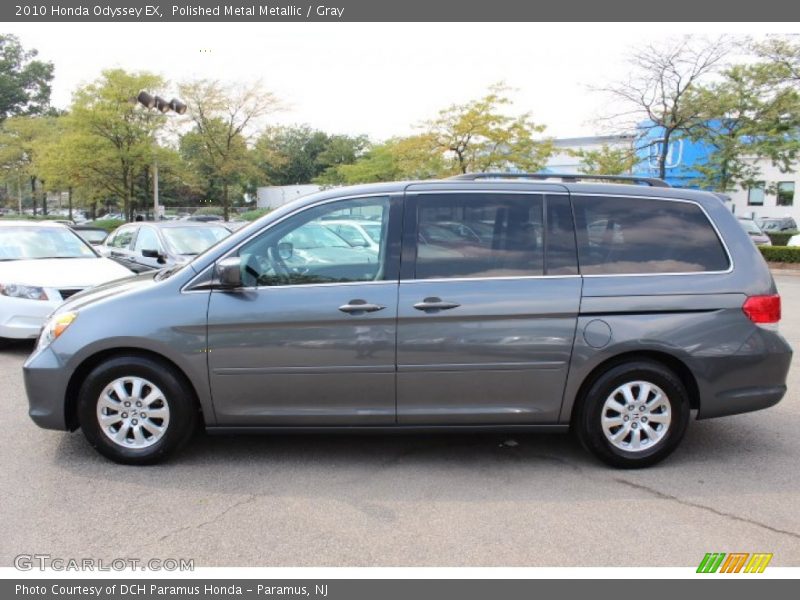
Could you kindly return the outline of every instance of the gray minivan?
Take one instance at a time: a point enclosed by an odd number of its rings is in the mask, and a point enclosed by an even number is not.
[[[107,284],[74,296],[51,316],[23,370],[32,419],[43,428],[82,430],[91,444],[109,459],[128,464],[155,463],[181,447],[200,423],[210,432],[509,430],[517,431],[574,430],[583,445],[605,462],[618,467],[646,467],[668,456],[681,441],[693,410],[699,420],[771,407],[784,396],[792,350],[777,330],[781,302],[766,264],[736,219],[713,194],[670,187],[660,180],[564,176],[479,174],[434,181],[376,184],[323,191],[288,204],[238,231],[189,263]],[[315,225],[332,220],[380,223],[379,249],[370,260]],[[420,243],[420,231],[446,230]],[[462,234],[479,229],[486,235]]]

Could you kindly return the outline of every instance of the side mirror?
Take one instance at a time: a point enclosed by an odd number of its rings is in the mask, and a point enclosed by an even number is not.
[[[229,257],[219,261],[216,265],[216,277],[222,287],[228,289],[234,289],[243,287],[241,268],[241,261],[240,257]]]
[[[142,256],[148,258],[157,258],[158,262],[162,264],[166,262],[166,257],[161,253],[157,250],[153,249],[143,249],[141,252]]]
[[[293,244],[290,242],[282,242],[278,244],[277,248],[280,259],[285,261],[291,259],[293,255]]]

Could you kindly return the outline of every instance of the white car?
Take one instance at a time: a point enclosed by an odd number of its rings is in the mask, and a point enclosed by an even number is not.
[[[376,252],[380,252],[380,241],[382,226],[381,221],[350,220],[339,219],[335,220],[323,220],[319,222],[345,240],[349,244],[354,247],[361,247],[368,248]]]
[[[37,337],[46,317],[52,312],[67,298],[84,289],[109,281],[131,276],[132,272],[109,259],[102,257],[87,243],[68,227],[54,223],[27,221],[2,221],[0,225],[0,338],[28,339]]]

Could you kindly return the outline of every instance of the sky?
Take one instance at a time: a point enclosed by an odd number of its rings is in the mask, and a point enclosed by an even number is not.
[[[26,48],[37,48],[41,58],[55,63],[52,103],[66,109],[75,87],[95,79],[104,68],[155,71],[170,81],[169,89],[152,91],[171,99],[178,82],[202,77],[230,82],[247,82],[258,79],[284,103],[286,109],[268,120],[278,124],[306,124],[330,133],[367,134],[373,141],[415,133],[414,127],[449,105],[480,97],[492,83],[503,81],[512,88],[513,112],[530,112],[534,121],[547,126],[546,136],[571,137],[609,132],[596,118],[613,108],[605,97],[591,89],[627,75],[626,54],[632,47],[688,33],[715,35],[726,33],[759,35],[765,33],[798,31],[798,24],[574,24],[500,23],[496,24],[362,23],[5,23],[0,31],[17,35]]]

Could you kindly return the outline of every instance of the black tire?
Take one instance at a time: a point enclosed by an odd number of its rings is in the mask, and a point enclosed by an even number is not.
[[[578,407],[573,428],[583,446],[602,461],[617,468],[640,468],[654,465],[669,456],[679,444],[687,428],[690,415],[690,405],[687,392],[679,377],[664,365],[653,361],[638,360],[618,364],[608,369],[593,382]],[[606,436],[601,421],[604,404],[611,394],[621,386],[640,381],[647,382],[659,387],[667,397],[671,418],[669,425],[652,446],[636,451],[630,451],[615,445]],[[625,426],[633,421],[633,414],[642,419],[634,405],[633,413],[620,413],[627,417]],[[627,435],[618,443],[630,446],[631,439]],[[613,409],[606,414],[612,417],[617,414]],[[619,426],[610,433],[623,432]],[[638,433],[643,441],[645,434]],[[651,415],[651,427],[654,421]],[[637,422],[638,427],[645,428]]]
[[[188,442],[197,427],[198,419],[198,410],[193,390],[183,376],[168,364],[144,356],[116,356],[101,363],[91,371],[80,388],[78,400],[78,418],[86,439],[102,455],[118,463],[132,465],[147,465],[161,462]],[[146,447],[139,448],[127,447],[112,440],[101,428],[97,413],[100,397],[106,387],[119,378],[134,377],[143,379],[155,385],[161,392],[168,408],[169,418],[166,429],[158,440]]]

